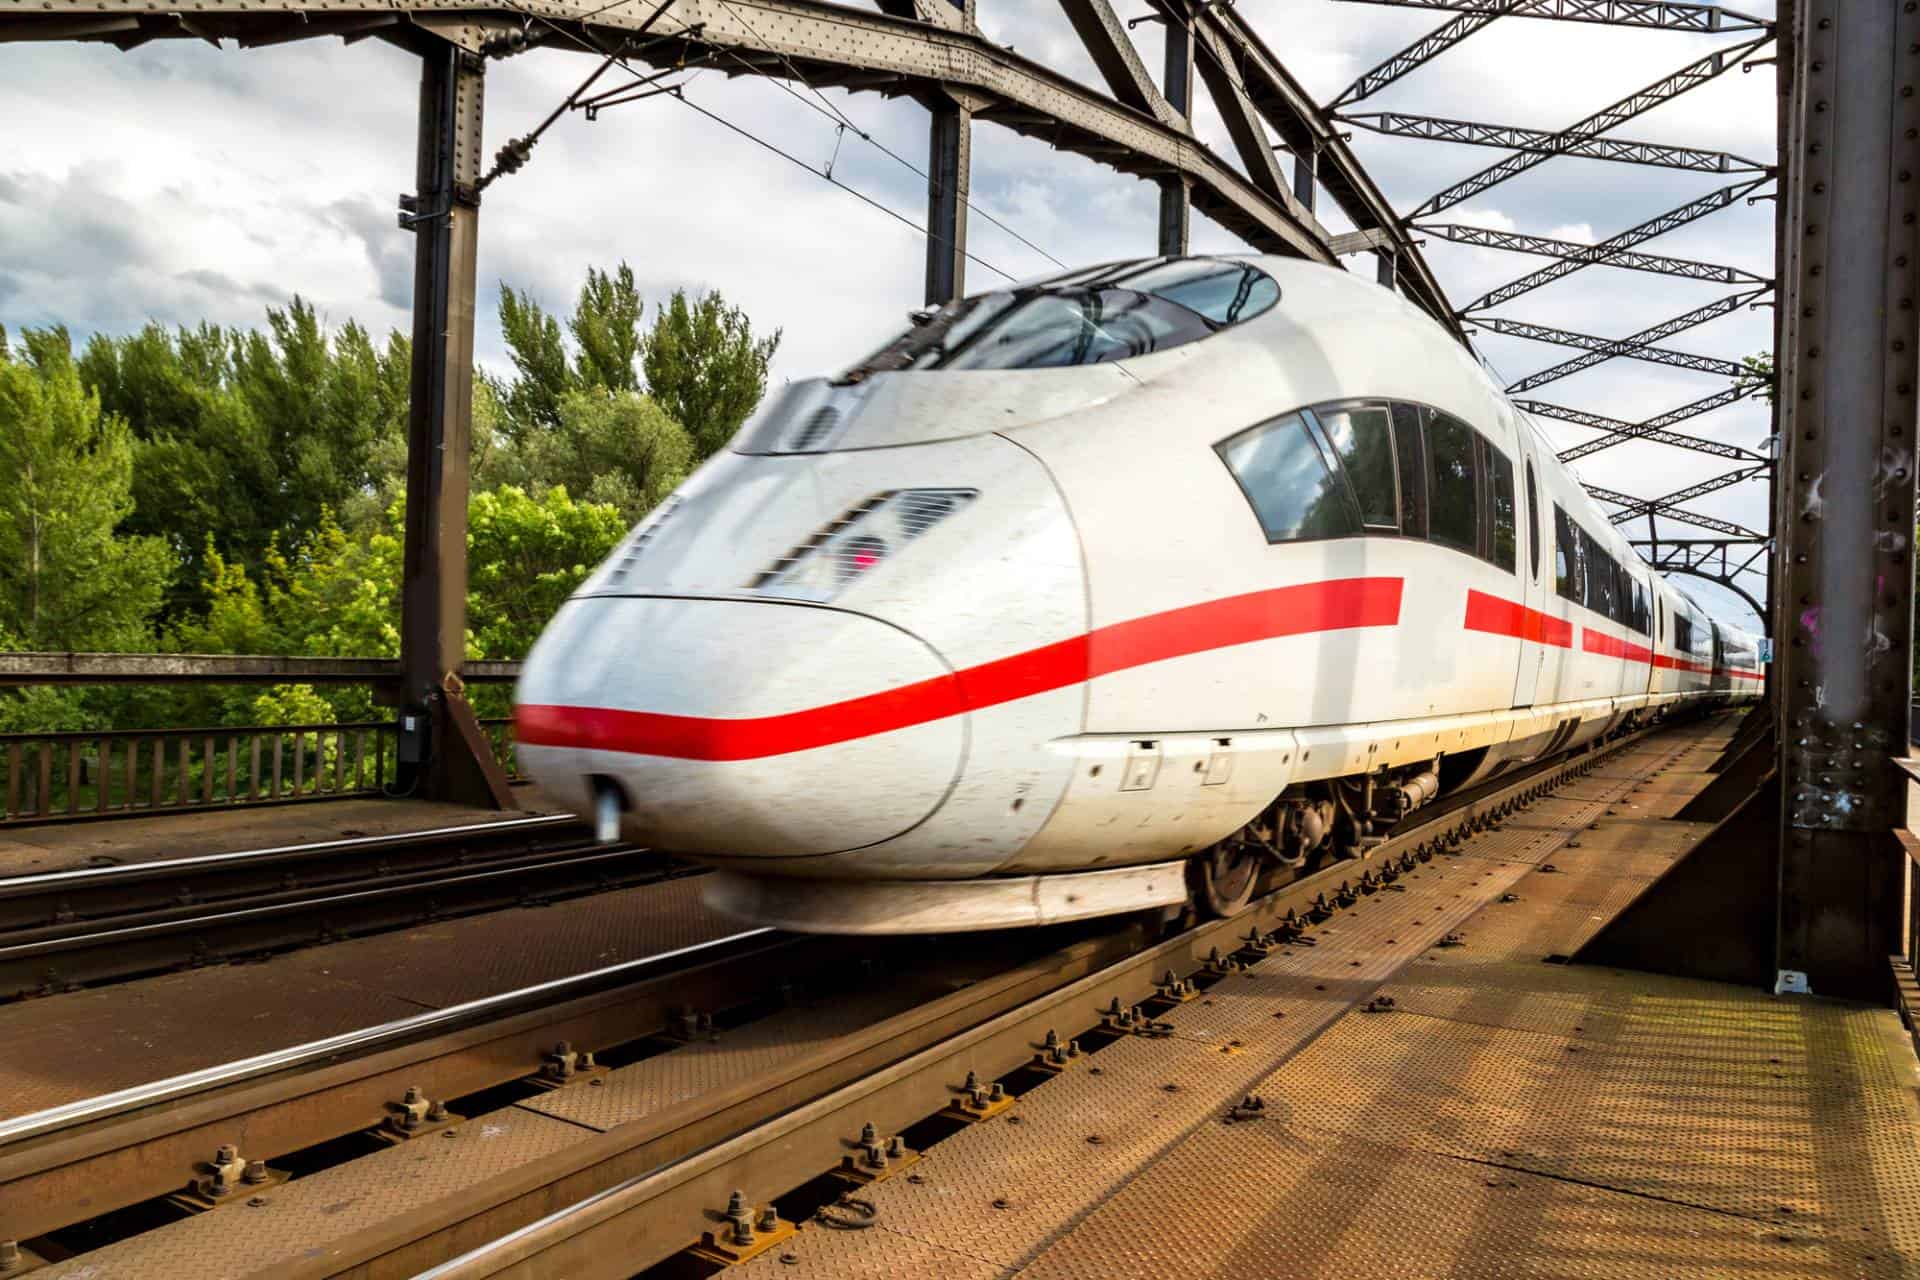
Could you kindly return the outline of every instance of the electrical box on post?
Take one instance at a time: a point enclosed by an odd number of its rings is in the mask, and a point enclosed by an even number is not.
[[[431,715],[423,708],[409,706],[400,713],[398,724],[397,760],[401,765],[419,766],[425,762],[430,752]]]

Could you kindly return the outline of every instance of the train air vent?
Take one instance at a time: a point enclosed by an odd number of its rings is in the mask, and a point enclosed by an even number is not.
[[[747,585],[750,590],[815,601],[827,600],[978,496],[972,489],[912,489],[881,492],[855,505],[767,567]]]
[[[808,452],[831,435],[841,419],[841,411],[832,404],[821,407],[804,419],[785,451],[797,453]]]
[[[677,494],[668,498],[629,538],[625,546],[618,551],[601,585],[611,586],[623,583],[638,558],[683,501]]]

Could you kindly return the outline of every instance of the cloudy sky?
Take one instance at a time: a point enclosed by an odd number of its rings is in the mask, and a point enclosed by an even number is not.
[[[336,324],[353,317],[377,331],[407,326],[412,238],[394,226],[395,195],[411,186],[418,68],[411,56],[381,43],[317,40],[246,52],[165,40],[122,54],[109,46],[0,44],[0,290],[0,325],[66,324],[77,336],[204,320],[249,326],[297,292]],[[923,244],[911,229],[665,96],[553,127],[525,170],[490,187],[481,216],[479,359],[505,367],[495,311],[503,280],[564,311],[589,265],[631,264],[651,300],[678,286],[720,288],[763,328],[784,330],[776,377],[820,373],[887,334],[920,299]],[[1747,40],[1504,18],[1356,109],[1392,109],[1544,128],[1563,127],[1711,50]],[[1151,185],[984,123],[974,130],[974,206],[1067,264],[1153,251],[1156,195]],[[1558,158],[1447,212],[1442,219],[1584,241],[1603,238],[1734,180],[1727,177]],[[688,98],[818,166],[918,224],[925,216],[924,180],[773,83],[706,72],[687,85]],[[1239,9],[1321,101],[1448,15],[1332,0],[1241,0]],[[1592,268],[1505,306],[1501,315],[1618,337],[1734,291],[1727,286]],[[1773,68],[1730,73],[1615,130],[1620,137],[1719,149],[1768,163],[1773,159]],[[1708,376],[1621,359],[1538,390],[1533,396],[1635,421],[1720,389]],[[493,65],[488,76],[486,150],[529,130],[593,65],[574,53],[545,50]],[[1502,153],[1356,132],[1354,145],[1396,207],[1405,210]],[[987,35],[1091,85],[1101,82],[1053,0],[978,0]],[[1645,246],[1771,274],[1771,203],[1741,203]],[[1726,460],[1645,444],[1617,447],[1579,464],[1588,482],[1651,497],[1729,469]],[[926,114],[913,103],[827,90],[827,97],[884,147],[925,167]],[[1457,305],[1546,260],[1431,241],[1426,250]],[[1770,345],[1771,311],[1726,316],[1664,345],[1732,359]],[[1052,262],[975,215],[971,251],[1015,278],[1050,270]],[[1478,349],[1508,381],[1575,354],[1568,349],[1486,334]],[[1767,432],[1764,405],[1747,404],[1696,419],[1679,429],[1757,447]],[[1755,483],[1698,500],[1698,509],[1762,528],[1766,496]],[[1196,250],[1241,249],[1238,239],[1195,215]],[[1233,156],[1216,114],[1203,103],[1198,128],[1222,156]],[[1150,67],[1160,65],[1159,28],[1145,23],[1134,34]],[[1001,277],[974,262],[969,287],[988,287]],[[1578,427],[1554,427],[1564,446],[1593,434]],[[1145,4],[1116,0],[1123,18]],[[1770,17],[1771,0],[1744,6]]]

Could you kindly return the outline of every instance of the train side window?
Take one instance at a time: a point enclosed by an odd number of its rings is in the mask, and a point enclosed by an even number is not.
[[[1605,617],[1612,618],[1615,581],[1615,567],[1611,559],[1593,536],[1581,528],[1580,535],[1586,570],[1586,590],[1585,607]]]
[[[1580,575],[1580,551],[1577,526],[1563,508],[1556,503],[1554,507],[1555,527],[1555,555],[1556,589],[1560,596],[1576,603],[1583,600],[1583,586]]]
[[[1362,522],[1370,530],[1398,531],[1400,526],[1395,475],[1394,448],[1388,408],[1384,403],[1360,403],[1317,408],[1311,412],[1341,462],[1361,513]]]
[[[1248,429],[1218,444],[1215,449],[1242,489],[1270,543],[1359,534],[1360,524],[1350,495],[1319,450],[1302,415],[1294,413]]]
[[[1482,447],[1488,474],[1488,491],[1490,503],[1490,561],[1508,572],[1514,572],[1517,546],[1514,478],[1511,460],[1489,441],[1482,440]]]
[[[1425,538],[1428,532],[1428,508],[1427,477],[1421,407],[1412,404],[1394,403],[1391,409],[1399,478],[1401,530],[1406,536]]]
[[[1529,533],[1531,576],[1537,583],[1541,570],[1541,557],[1540,508],[1538,503],[1533,464],[1529,459],[1525,465],[1526,508],[1525,512]]]
[[[1469,425],[1438,412],[1429,419],[1427,437],[1429,461],[1429,504],[1430,540],[1477,555],[1479,547],[1475,446],[1477,435]]]

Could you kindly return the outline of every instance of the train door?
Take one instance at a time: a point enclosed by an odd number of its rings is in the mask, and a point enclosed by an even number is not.
[[[1540,486],[1536,475],[1535,442],[1532,433],[1516,422],[1516,436],[1522,463],[1522,496],[1526,534],[1518,553],[1521,587],[1520,602],[1526,609],[1525,617],[1537,620],[1547,607],[1546,576],[1550,568],[1550,531],[1545,526]],[[1542,643],[1536,629],[1528,628],[1531,633],[1522,645],[1513,695],[1514,707],[1533,706],[1544,686],[1550,698],[1557,673],[1545,670],[1549,645]]]

